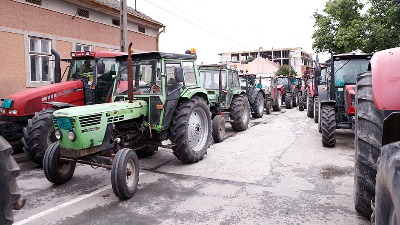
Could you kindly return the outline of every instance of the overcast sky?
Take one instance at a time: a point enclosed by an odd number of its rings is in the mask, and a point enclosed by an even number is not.
[[[243,1],[221,0],[136,0],[137,10],[166,25],[166,31],[160,37],[160,51],[178,53],[182,53],[193,46],[197,49],[198,63],[218,63],[220,59],[217,53],[236,51],[256,50],[260,47],[265,49],[291,47],[301,47],[306,51],[312,53],[312,36],[314,22],[312,18],[313,12],[317,10],[322,11],[326,1],[322,0],[247,0]],[[134,7],[135,0],[127,0],[129,6]]]

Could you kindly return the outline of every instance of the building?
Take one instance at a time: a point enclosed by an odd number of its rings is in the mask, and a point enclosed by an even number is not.
[[[120,2],[116,0],[3,0],[0,9],[0,50],[2,55],[0,77],[0,98],[27,88],[31,88],[50,84],[53,79],[53,67],[51,49],[55,49],[60,54],[61,58],[70,58],[71,51],[84,51],[88,50],[97,51],[118,51],[120,47],[119,10]],[[163,24],[142,13],[128,7],[128,41],[133,43],[134,51],[153,51],[158,50],[158,39],[164,28]],[[62,74],[66,68],[67,64],[62,64]]]
[[[250,57],[254,59],[260,56],[263,58],[268,59],[280,65],[289,65],[289,59],[291,65],[295,70],[299,74],[303,74],[309,68],[313,66],[313,62],[312,55],[306,52],[299,47],[295,48],[283,48],[267,50],[261,48],[257,50],[251,51],[232,52],[224,53],[219,54],[221,58],[220,63],[239,63],[246,62]]]
[[[227,65],[230,65],[235,66],[239,72],[239,74],[255,74],[258,76],[267,77],[274,76],[278,70],[279,68],[279,64],[272,62],[271,60],[260,57],[256,57],[253,61],[246,63],[236,63],[232,62]]]

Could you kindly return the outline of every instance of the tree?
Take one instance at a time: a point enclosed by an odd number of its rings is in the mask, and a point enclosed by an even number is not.
[[[362,49],[365,52],[373,52],[385,49],[396,47],[400,46],[400,9],[398,5],[394,6],[392,5],[391,1],[373,0],[369,0],[371,7],[368,9],[366,17],[366,24],[365,36]]]
[[[281,65],[275,75],[278,76],[287,76],[289,75],[289,65]],[[296,75],[296,72],[292,66],[291,68],[291,72],[290,74],[292,75]]]
[[[362,46],[365,27],[363,20],[365,19],[361,14],[361,10],[363,9],[364,5],[356,0],[328,0],[323,11],[323,14],[315,12],[313,16],[315,20],[315,25],[314,23],[315,30],[312,36],[314,40],[313,45],[313,49],[317,52],[333,52],[337,54],[349,52],[359,49]]]

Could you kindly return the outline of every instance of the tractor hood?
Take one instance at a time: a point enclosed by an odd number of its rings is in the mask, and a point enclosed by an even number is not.
[[[118,102],[84,106],[68,108],[58,110],[53,113],[53,118],[55,129],[62,134],[59,141],[61,149],[80,150],[98,146],[102,144],[105,138],[106,130],[109,129],[109,125],[116,123],[139,118],[142,116],[147,116],[148,112],[148,103],[142,100],[136,100],[132,103],[124,102]],[[71,140],[71,134],[73,138]]]
[[[400,110],[400,72],[400,65],[399,61],[400,57],[400,48],[394,48],[381,51],[374,54],[370,62],[371,63],[372,75],[373,97],[375,104],[379,110]]]
[[[10,95],[1,100],[3,101],[2,107],[6,111],[1,115],[12,116],[21,116],[32,115],[36,112],[40,111],[44,108],[48,108],[49,106],[43,102],[66,102],[77,105],[83,105],[83,100],[84,96],[83,91],[83,85],[82,81],[78,80],[76,81],[70,81],[53,84],[48,85],[40,87],[27,89]],[[10,113],[10,111],[13,111],[16,110],[16,113]],[[67,98],[67,101],[63,100]]]

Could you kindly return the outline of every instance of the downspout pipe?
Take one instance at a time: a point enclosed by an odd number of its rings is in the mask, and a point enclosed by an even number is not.
[[[165,26],[163,26],[161,31],[158,32],[156,39],[156,51],[159,51],[159,38],[160,34],[165,32]]]

